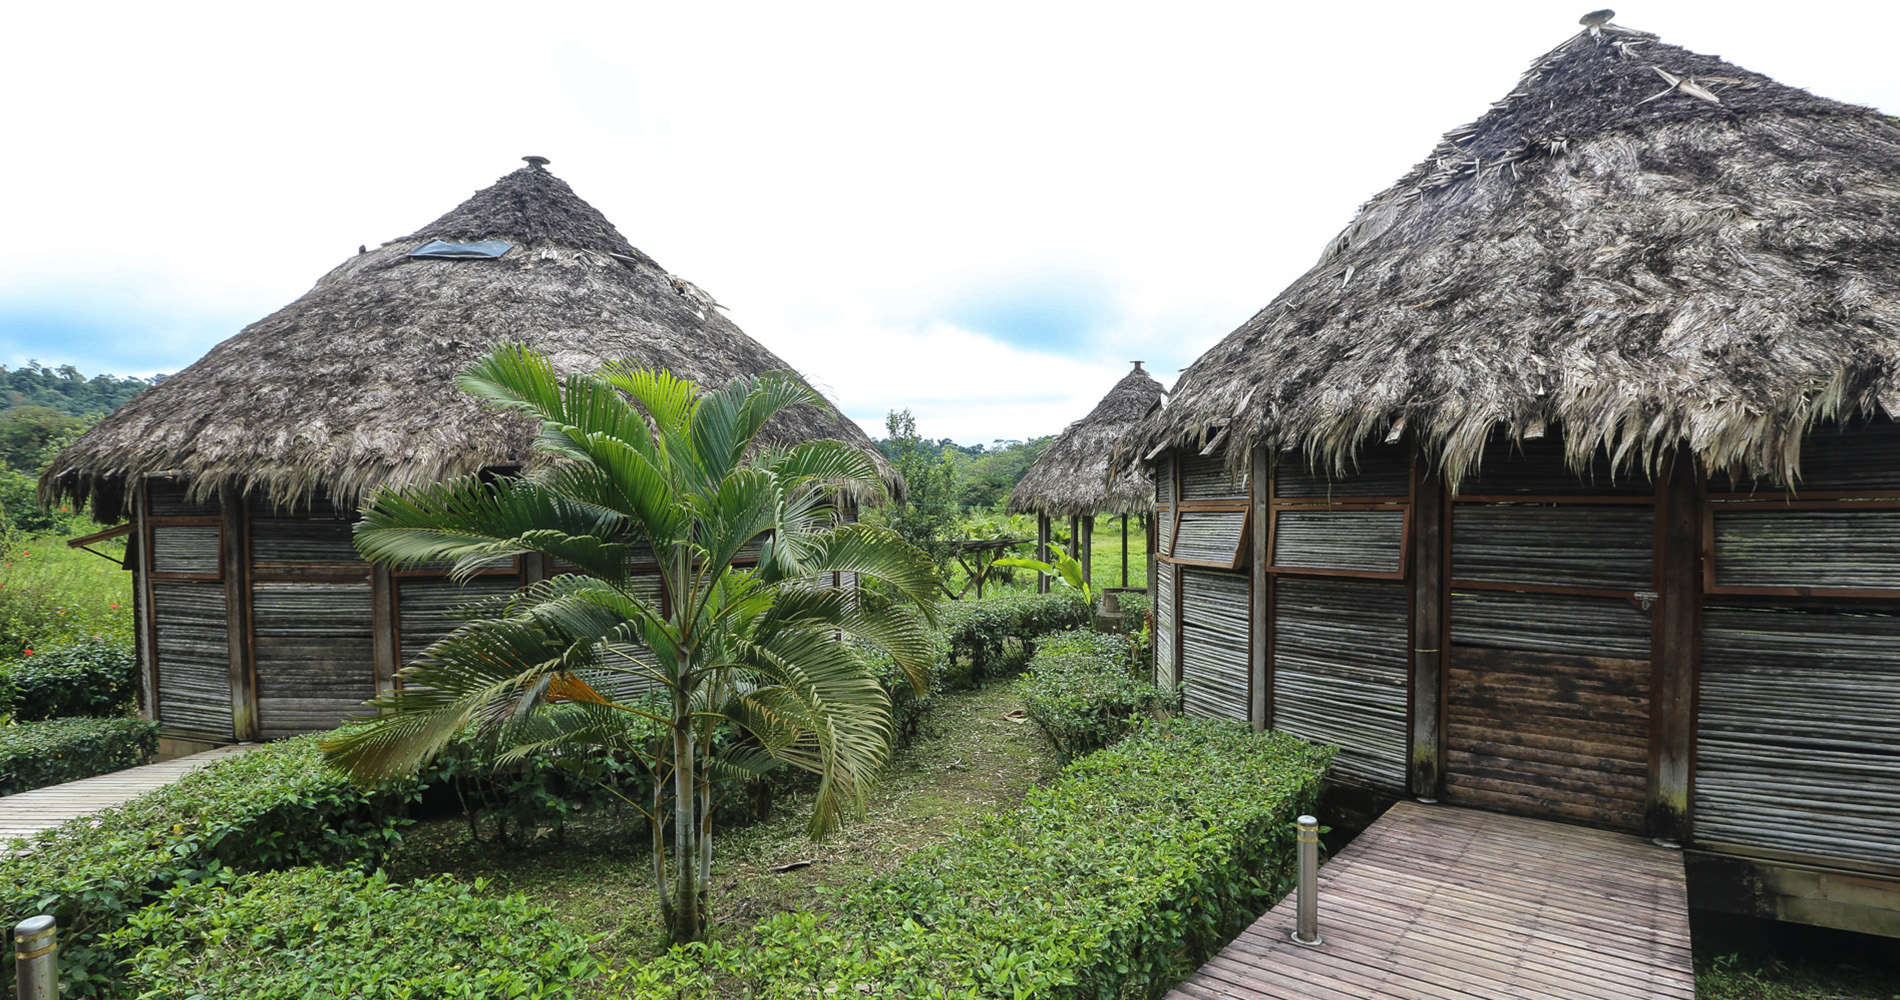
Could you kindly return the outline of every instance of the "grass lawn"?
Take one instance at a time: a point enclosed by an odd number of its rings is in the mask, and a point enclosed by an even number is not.
[[[794,909],[823,910],[829,893],[846,891],[889,871],[914,852],[1019,799],[1029,788],[1047,782],[1058,770],[1054,750],[1036,727],[1007,717],[1022,704],[1014,683],[942,696],[918,737],[898,754],[867,816],[826,843],[813,844],[803,834],[811,800],[808,792],[780,800],[770,822],[716,832],[712,901],[715,935],[736,935],[772,913]],[[557,910],[577,931],[604,935],[601,952],[614,961],[637,962],[653,955],[664,946],[654,901],[643,817],[631,812],[623,816],[583,817],[570,823],[564,843],[514,852],[491,842],[473,843],[461,818],[430,821],[413,828],[385,866],[396,879],[447,871],[463,879],[488,878],[500,891],[521,891]],[[770,867],[812,861],[808,867],[777,874]]]
[[[1097,519],[1091,545],[1093,584],[1098,587],[1121,587],[1121,518],[1105,516]],[[1128,587],[1146,588],[1146,539],[1138,517],[1129,520]],[[985,584],[984,597],[1035,593],[1036,573],[1028,570],[1016,570],[1012,582],[1005,583],[993,579]],[[969,578],[961,568],[953,565],[950,584],[951,591],[961,591]],[[1025,519],[1029,521],[1028,534],[1034,535],[1034,519]],[[1030,556],[1032,546],[1025,546],[1020,555]],[[1066,532],[1066,519],[1056,526]],[[967,597],[976,597],[973,589]]]

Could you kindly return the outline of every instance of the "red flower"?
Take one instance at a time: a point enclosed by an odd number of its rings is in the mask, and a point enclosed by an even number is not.
[[[108,606],[113,609],[117,609],[121,606],[117,603],[113,603]],[[1,583],[0,586],[4,586]]]
[[[34,650],[28,648],[24,650],[24,655],[29,655],[29,656],[34,654]]]

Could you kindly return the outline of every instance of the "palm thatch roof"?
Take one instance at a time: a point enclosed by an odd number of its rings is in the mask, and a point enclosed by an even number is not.
[[[104,518],[124,509],[127,485],[148,474],[180,475],[199,496],[229,485],[292,506],[321,490],[341,505],[352,505],[371,489],[529,465],[536,428],[525,417],[485,407],[453,385],[454,376],[500,341],[522,343],[548,355],[564,371],[594,370],[606,361],[626,359],[708,384],[791,367],[729,321],[707,295],[628,243],[609,221],[534,158],[421,230],[353,256],[322,278],[307,294],[213,348],[202,359],[130,401],[62,452],[41,478],[41,496],[84,499]],[[895,490],[902,482],[854,421],[806,405],[779,415],[764,435],[775,444],[830,437],[856,445],[870,454]],[[491,240],[514,245],[499,259],[423,259],[409,256],[426,242]]]
[[[1137,363],[1085,417],[1069,425],[1029,468],[1008,499],[1008,513],[1035,513],[1054,517],[1101,514],[1146,514],[1153,510],[1153,482],[1138,469],[1109,480],[1109,460],[1121,438],[1160,405],[1166,390]]]
[[[1164,411],[1145,422],[1134,442],[1136,460],[1170,445],[1212,449],[1224,441],[1230,460],[1258,442],[1342,467],[1361,444],[1415,435],[1454,483],[1475,465],[1484,442],[1498,432],[1521,440],[1561,429],[1574,464],[1601,447],[1621,462],[1646,466],[1683,444],[1711,465],[1787,482],[1798,472],[1800,433],[1818,422],[1900,414],[1900,123],[1878,112],[1825,99],[1616,24],[1589,27],[1535,62],[1514,89],[1477,121],[1448,133],[1427,159],[1364,206],[1311,270],[1184,372]]]

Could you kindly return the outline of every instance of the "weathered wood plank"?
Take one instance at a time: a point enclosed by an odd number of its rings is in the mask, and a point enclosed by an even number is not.
[[[1286,898],[1169,995],[1176,1000],[1293,1000],[1297,998],[1476,1000],[1483,998],[1634,1000],[1694,997],[1682,855],[1655,847],[1635,837],[1541,821],[1401,801],[1320,872],[1321,946],[1305,948],[1290,941],[1296,900]]]

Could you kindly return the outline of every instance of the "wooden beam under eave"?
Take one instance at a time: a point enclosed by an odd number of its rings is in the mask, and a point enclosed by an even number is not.
[[[1446,645],[1448,504],[1447,490],[1426,456],[1414,447],[1411,486],[1413,527],[1407,559],[1411,573],[1412,643],[1410,682],[1410,726],[1407,783],[1411,794],[1422,799],[1438,799],[1444,771],[1443,672]]]
[[[1693,770],[1696,688],[1700,662],[1700,618],[1702,602],[1701,495],[1698,462],[1680,451],[1669,463],[1662,482],[1657,513],[1659,602],[1655,612],[1655,655],[1650,702],[1649,780],[1645,805],[1645,833],[1654,838],[1683,844],[1691,834],[1690,802]]]
[[[398,643],[398,623],[395,586],[392,573],[386,564],[373,565],[371,573],[372,595],[372,645],[377,695],[386,696],[394,693],[396,676],[401,667]]]
[[[1051,532],[1051,520],[1048,514],[1042,512],[1038,517],[1037,540],[1037,553],[1036,558],[1040,561],[1054,563],[1054,558],[1050,548]],[[1036,592],[1040,594],[1050,592],[1050,581],[1046,574],[1037,573]]]
[[[1092,554],[1094,519],[1093,515],[1083,515],[1079,521],[1079,533],[1075,536],[1073,544],[1077,550],[1076,557],[1080,563],[1084,584],[1092,584]]]

